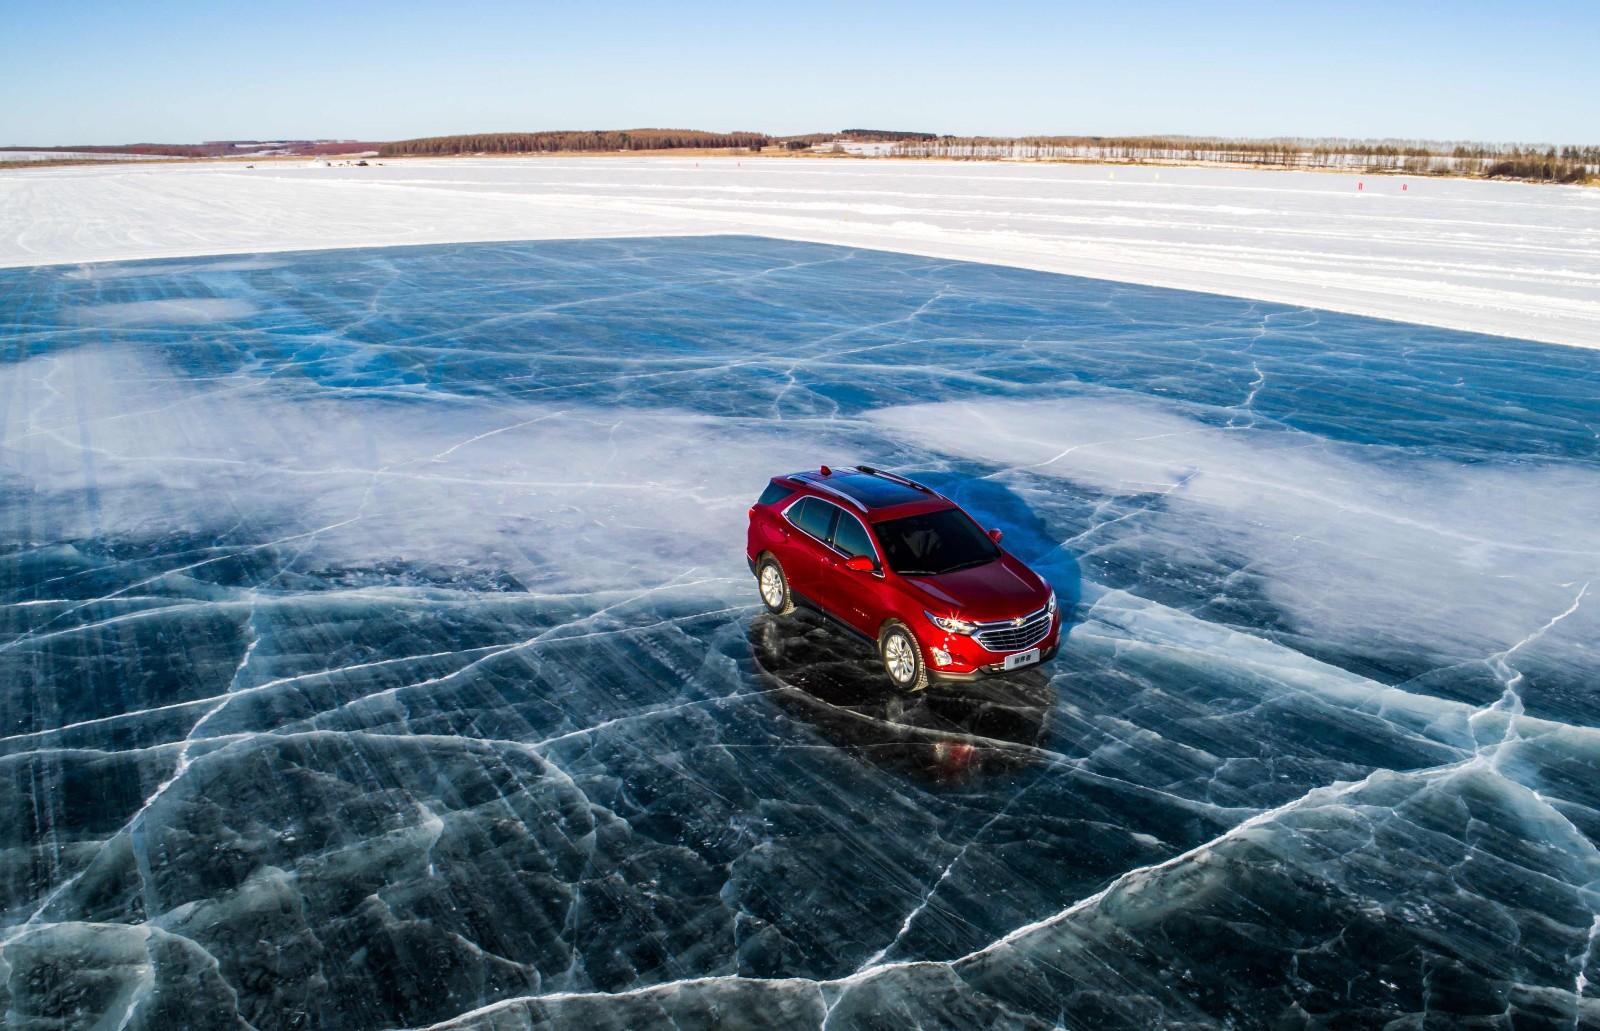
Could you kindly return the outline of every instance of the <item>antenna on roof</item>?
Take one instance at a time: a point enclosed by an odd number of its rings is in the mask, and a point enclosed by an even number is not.
[[[832,471],[830,467],[826,465],[823,465],[819,467],[821,475],[826,476],[831,475]]]

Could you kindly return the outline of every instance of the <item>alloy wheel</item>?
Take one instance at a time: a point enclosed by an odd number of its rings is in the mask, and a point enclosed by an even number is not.
[[[885,664],[891,676],[897,683],[906,684],[912,680],[916,669],[916,658],[910,643],[904,634],[898,632],[890,635],[885,643]]]
[[[777,610],[783,607],[784,595],[784,586],[781,575],[775,564],[769,563],[762,568],[759,580],[759,589],[763,599],[769,608]]]

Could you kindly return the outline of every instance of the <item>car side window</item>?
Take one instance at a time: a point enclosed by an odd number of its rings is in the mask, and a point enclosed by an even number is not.
[[[865,556],[877,560],[876,554],[867,531],[860,521],[853,516],[841,510],[834,533],[833,545],[849,557]]]
[[[813,497],[808,496],[800,500],[788,513],[791,521],[803,531],[821,541],[827,541],[831,535],[835,518],[840,512],[839,508]]]

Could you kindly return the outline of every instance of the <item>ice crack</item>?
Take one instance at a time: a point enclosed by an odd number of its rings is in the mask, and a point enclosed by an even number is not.
[[[1524,715],[1525,709],[1519,688],[1526,674],[1508,661],[1520,650],[1538,641],[1563,621],[1577,612],[1590,586],[1586,581],[1580,588],[1569,606],[1532,632],[1503,651],[1490,656],[1487,662],[1503,686],[1502,696],[1493,703],[1475,712],[1468,720],[1469,726],[1475,729],[1479,722],[1496,713],[1506,714],[1506,721],[1497,740],[1478,748],[1480,758],[1485,758],[1491,767],[1497,769],[1500,753],[1504,746],[1519,737],[1518,720]]]

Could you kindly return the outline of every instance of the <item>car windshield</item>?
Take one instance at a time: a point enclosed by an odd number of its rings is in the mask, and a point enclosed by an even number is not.
[[[961,510],[953,508],[874,524],[889,568],[902,575],[937,575],[988,563],[999,557],[999,550],[984,532]]]

